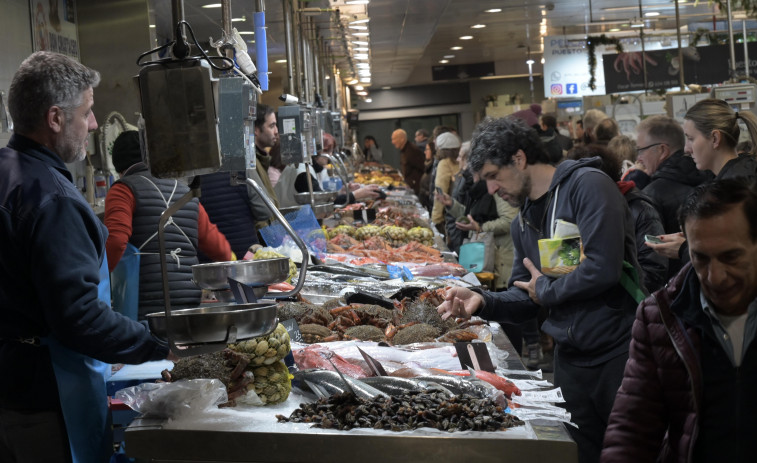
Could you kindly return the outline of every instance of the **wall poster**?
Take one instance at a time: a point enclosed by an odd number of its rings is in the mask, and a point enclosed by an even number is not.
[[[30,0],[32,39],[33,51],[50,51],[63,54],[79,60],[79,52],[78,31],[76,17],[75,0]]]

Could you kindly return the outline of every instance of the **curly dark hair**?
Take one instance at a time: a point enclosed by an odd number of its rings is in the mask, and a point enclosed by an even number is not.
[[[528,164],[550,164],[550,159],[536,130],[528,126],[520,118],[507,117],[497,119],[487,118],[476,127],[471,140],[469,163],[470,168],[476,172],[480,171],[486,162],[501,167],[511,164],[513,156],[520,150],[524,151]]]

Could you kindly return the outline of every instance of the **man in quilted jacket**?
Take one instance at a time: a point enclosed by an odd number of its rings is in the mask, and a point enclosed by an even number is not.
[[[610,418],[605,437],[602,462],[673,461],[753,461],[757,452],[757,423],[754,418],[757,406],[757,343],[753,342],[757,331],[757,189],[739,180],[722,180],[697,187],[682,205],[678,220],[688,241],[691,260],[669,284],[640,305],[633,327],[629,358]]]

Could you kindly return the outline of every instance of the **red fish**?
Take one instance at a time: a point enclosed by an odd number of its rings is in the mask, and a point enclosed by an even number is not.
[[[441,369],[433,369],[439,372],[459,376],[469,376],[473,375],[477,378],[487,382],[499,390],[505,393],[505,394],[508,399],[512,397],[512,394],[521,395],[521,392],[517,386],[511,381],[493,373],[481,370],[457,370],[449,371]]]
[[[318,344],[313,344],[303,349],[293,351],[293,355],[297,366],[301,369],[319,368],[334,371],[334,365],[342,373],[353,378],[363,378],[369,376],[362,368],[349,362],[326,347]]]

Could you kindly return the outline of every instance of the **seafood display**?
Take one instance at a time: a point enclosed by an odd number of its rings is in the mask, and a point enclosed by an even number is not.
[[[268,335],[255,338],[235,344],[230,344],[224,351],[182,358],[175,364],[172,370],[164,370],[161,374],[163,381],[170,382],[186,379],[219,379],[227,388],[229,401],[221,406],[234,407],[238,402],[254,405],[274,404],[286,400],[291,389],[291,380],[287,366],[283,363],[283,358],[291,351],[289,335],[283,325],[279,324],[275,330]]]
[[[421,342],[460,342],[478,339],[477,333],[464,325],[460,325],[454,320],[442,320],[435,308],[444,300],[445,288],[425,291],[415,298],[406,298],[396,302],[394,309],[388,309],[379,305],[355,303],[329,308],[301,302],[280,304],[276,310],[280,321],[292,318],[299,323],[304,342],[311,343],[354,339],[368,341],[385,342],[395,345],[411,344]]]
[[[281,415],[275,416],[279,421],[290,422],[312,423],[314,427],[344,430],[356,428],[369,428],[396,431],[404,431],[427,427],[445,431],[500,431],[525,424],[515,417],[505,412],[503,407],[488,399],[463,395],[459,396],[449,396],[446,392],[417,390],[398,395],[386,396],[382,394],[370,399],[362,399],[351,393],[341,393],[307,404],[303,404],[288,417]]]

